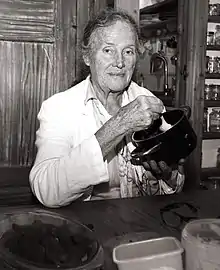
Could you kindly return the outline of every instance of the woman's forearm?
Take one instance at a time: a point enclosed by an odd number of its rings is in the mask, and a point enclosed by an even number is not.
[[[56,207],[67,204],[83,195],[87,191],[88,187],[107,181],[106,168],[99,145],[94,135],[92,137],[85,141],[80,145],[71,149],[66,145],[58,143],[53,140],[47,142],[40,143],[38,152],[35,163],[30,174],[30,183],[33,191],[39,200],[45,205],[51,207]]]

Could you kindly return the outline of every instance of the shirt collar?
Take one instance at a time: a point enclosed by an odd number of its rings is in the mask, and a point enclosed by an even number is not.
[[[94,89],[91,82],[91,77],[90,75],[86,78],[87,82],[87,90],[84,102],[85,106],[89,100],[93,99],[97,99],[97,97]]]

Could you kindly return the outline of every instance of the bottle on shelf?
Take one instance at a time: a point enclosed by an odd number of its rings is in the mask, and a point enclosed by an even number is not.
[[[216,35],[213,31],[209,31],[207,34],[207,45],[214,45],[215,43],[215,39]]]
[[[220,25],[216,25],[215,30],[215,37],[212,39],[214,40],[216,45],[220,45]],[[211,41],[211,36],[210,39]]]
[[[211,100],[213,95],[213,90],[212,92],[213,86],[212,84],[205,84],[204,93],[204,99],[207,100]]]
[[[219,109],[215,108],[211,110],[213,111],[209,114],[209,131],[212,132],[220,132],[220,107]]]
[[[217,16],[219,14],[218,9],[218,4],[209,4],[209,15],[212,16]]]
[[[212,99],[215,100],[220,100],[220,85],[214,85],[212,91]]]
[[[203,132],[208,132],[208,108],[205,107],[204,110],[203,126]]]
[[[216,163],[216,167],[219,168],[220,168],[220,148],[217,149]]]

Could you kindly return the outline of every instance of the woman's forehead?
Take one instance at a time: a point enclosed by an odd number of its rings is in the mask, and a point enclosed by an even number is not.
[[[99,43],[101,42],[117,44],[118,42],[122,43],[124,40],[124,42],[128,42],[135,45],[136,41],[136,34],[132,26],[125,22],[119,21],[117,21],[111,25],[105,27],[101,27],[96,30],[93,34],[93,36]]]

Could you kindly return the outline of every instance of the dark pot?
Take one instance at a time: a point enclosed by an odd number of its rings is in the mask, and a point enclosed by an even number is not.
[[[160,132],[159,128],[162,122],[161,118],[155,121],[149,129],[136,132],[132,133],[132,141],[136,148],[131,154],[134,163],[138,163],[144,161],[150,160],[161,161],[165,161],[167,165],[176,164],[181,158],[185,158],[196,148],[197,142],[197,137],[188,119],[190,116],[191,112],[190,108],[187,108],[187,113],[182,109],[174,109],[166,112],[162,114],[162,115],[167,123],[173,125],[170,129],[164,132]]]

